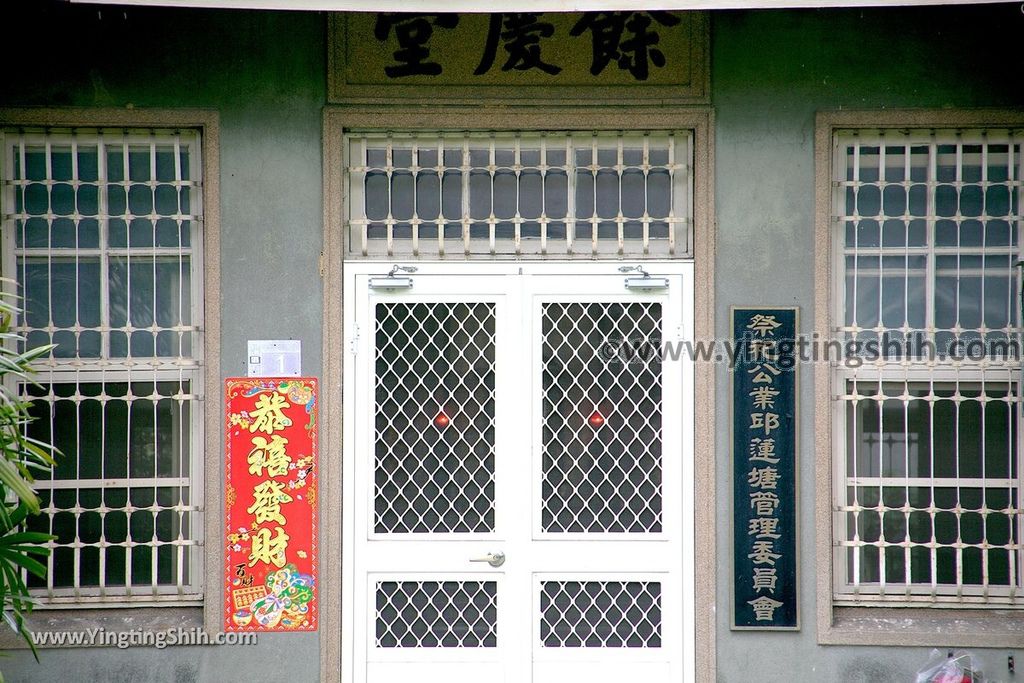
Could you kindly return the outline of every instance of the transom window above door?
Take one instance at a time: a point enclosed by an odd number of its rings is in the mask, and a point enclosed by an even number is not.
[[[571,258],[576,257],[688,258],[692,256],[693,136],[689,131],[614,133],[349,133],[346,146],[346,258],[402,257],[406,258],[483,257]]]

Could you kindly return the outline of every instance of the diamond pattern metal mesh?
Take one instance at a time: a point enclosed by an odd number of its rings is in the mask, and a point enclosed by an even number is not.
[[[631,303],[546,303],[542,311],[543,407],[542,529],[546,532],[660,532],[662,528],[662,382],[660,357],[654,353],[624,361],[616,357],[608,358],[609,341],[640,342],[650,348],[661,348],[661,304],[635,302]]]
[[[497,647],[497,584],[492,581],[383,581],[376,584],[376,646],[380,648],[464,648]]]
[[[661,647],[661,582],[547,581],[541,585],[541,641],[545,647],[644,648]]]
[[[492,303],[383,303],[376,305],[374,527],[376,533],[465,533],[494,531],[495,309]]]

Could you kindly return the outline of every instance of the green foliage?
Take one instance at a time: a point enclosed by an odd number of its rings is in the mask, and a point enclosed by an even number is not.
[[[36,359],[49,353],[53,346],[49,345],[22,352],[18,352],[18,342],[23,340],[12,331],[18,312],[10,294],[0,294],[0,604],[4,621],[26,641],[38,660],[38,654],[24,619],[35,604],[23,578],[22,569],[40,578],[46,578],[46,565],[37,558],[48,556],[50,551],[44,544],[56,537],[42,533],[25,531],[22,526],[28,514],[38,514],[40,510],[39,500],[33,488],[33,473],[47,472],[54,464],[51,446],[28,437],[26,427],[30,419],[31,402],[20,398],[17,383],[34,383],[32,364]]]

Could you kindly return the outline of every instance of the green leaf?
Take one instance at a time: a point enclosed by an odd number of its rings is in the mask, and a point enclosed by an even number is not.
[[[27,508],[24,504],[19,504],[13,507],[6,505],[0,505],[0,518],[3,522],[0,526],[0,533],[6,533],[11,529],[22,523],[27,515]]]
[[[30,532],[26,531],[5,535],[0,538],[0,548],[13,544],[30,543],[44,543],[57,537],[41,532]]]
[[[38,514],[40,509],[38,499],[28,482],[24,479],[16,466],[9,460],[0,458],[0,482],[16,494],[18,497],[26,506],[31,513]]]
[[[41,545],[17,545],[15,546],[11,546],[7,549],[18,552],[24,553],[28,553],[45,557],[49,556],[51,554],[51,550],[49,547]]]
[[[27,643],[32,654],[37,663],[40,661],[38,651],[32,637],[32,635],[26,624],[22,621],[19,632],[25,642]]]
[[[42,447],[37,441],[26,439],[22,442],[24,451],[29,455],[33,456],[39,459],[47,468],[52,466],[56,463],[49,451],[50,449]]]
[[[5,559],[24,568],[39,578],[45,578],[47,569],[45,565],[30,557],[16,552],[0,551],[0,557]]]
[[[18,633],[20,629],[19,626],[12,613],[4,611],[2,616],[4,620],[11,628],[14,632]]]
[[[9,589],[7,597],[12,606],[16,618],[23,612],[31,611],[33,603],[29,595],[28,590],[20,576],[20,572],[14,568],[11,564],[5,563],[0,563],[0,570],[5,575]]]
[[[10,286],[0,293],[0,613],[7,624],[23,638],[38,661],[38,653],[25,619],[36,604],[26,584],[25,572],[44,578],[48,567],[37,558],[48,557],[52,551],[46,546],[55,537],[41,532],[25,530],[24,525],[28,515],[39,513],[40,503],[33,489],[33,473],[47,472],[53,467],[59,452],[50,445],[28,436],[28,427],[34,418],[31,412],[32,400],[21,395],[14,385],[20,382],[41,387],[34,377],[34,363],[53,352],[54,344],[39,346],[19,352],[19,344],[25,339],[11,329],[20,312],[18,305],[20,299]],[[10,279],[0,278],[2,282],[14,284]],[[6,502],[13,497],[17,498],[15,503]]]

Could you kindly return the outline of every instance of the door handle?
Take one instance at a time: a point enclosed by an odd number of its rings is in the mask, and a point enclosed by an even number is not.
[[[474,558],[470,558],[469,562],[485,562],[494,567],[499,567],[503,565],[506,558],[504,552],[489,553],[482,557]]]

